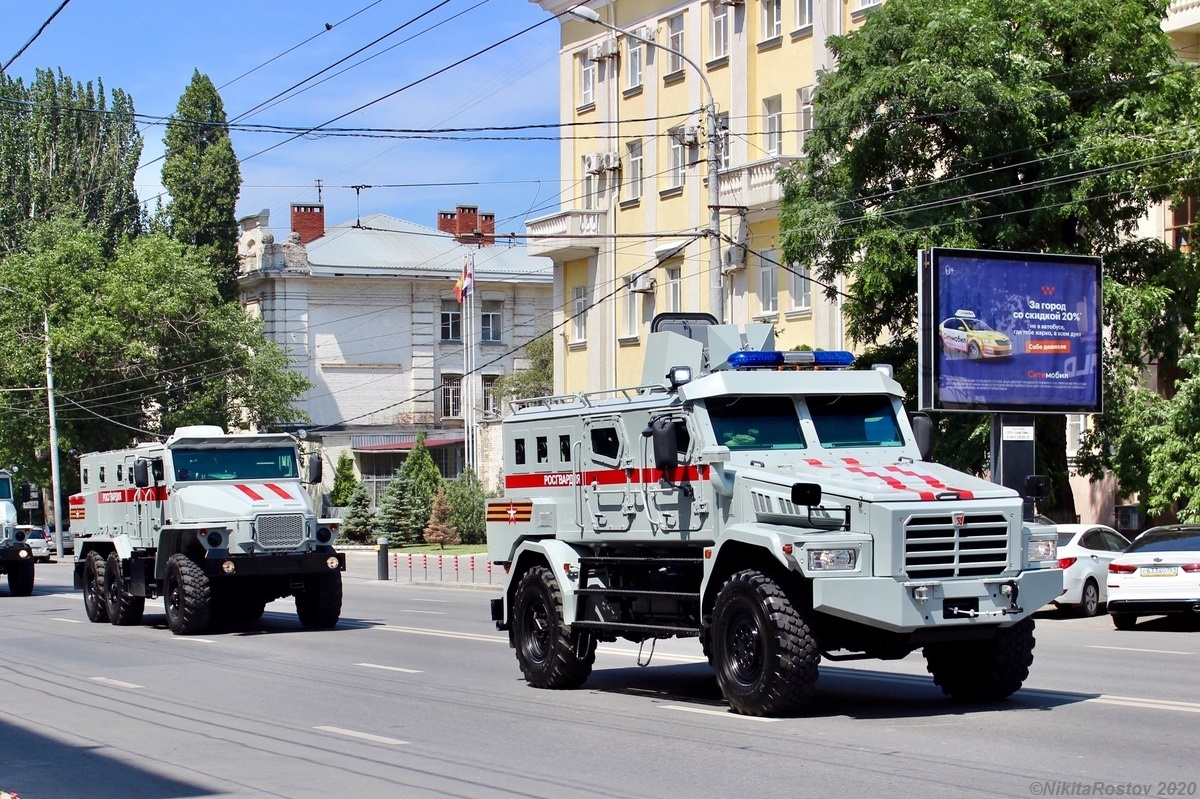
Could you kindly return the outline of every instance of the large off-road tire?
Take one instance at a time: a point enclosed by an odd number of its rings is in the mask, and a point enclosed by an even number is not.
[[[304,589],[295,596],[296,611],[302,625],[308,629],[328,629],[334,627],[339,620],[343,596],[341,571],[330,571],[306,576]]]
[[[745,570],[732,575],[721,588],[714,604],[711,647],[712,660],[720,688],[734,711],[743,715],[778,716],[798,713],[811,700],[818,677],[820,649],[803,608],[771,577],[757,570]]]
[[[108,619],[112,624],[120,626],[132,626],[140,623],[144,614],[145,598],[133,596],[125,587],[121,561],[116,552],[111,552],[106,560],[104,570],[104,599]]]
[[[1135,630],[1138,618],[1136,614],[1119,612],[1110,613],[1115,629],[1124,631]]]
[[[30,596],[33,591],[35,579],[35,565],[32,559],[26,559],[11,563],[8,569],[7,576],[9,591],[12,596]]]
[[[1028,676],[1035,644],[1033,618],[1027,618],[1009,627],[998,630],[995,638],[989,640],[931,644],[923,648],[928,670],[944,694],[961,701],[986,702],[1004,700],[1018,690]]]
[[[199,566],[181,552],[170,557],[167,566],[166,584],[164,599],[168,628],[176,635],[195,635],[204,633],[209,627],[212,611],[212,594],[210,581]]]
[[[1081,600],[1078,607],[1078,612],[1081,616],[1088,617],[1092,617],[1098,614],[1100,606],[1099,589],[1096,581],[1088,577],[1083,586],[1081,592]]]
[[[571,689],[581,686],[591,673],[595,658],[595,639],[588,635],[580,647],[577,636],[569,633],[564,623],[562,593],[551,571],[542,565],[532,568],[523,575],[514,599],[512,624],[517,659],[527,682],[534,687],[552,689]]]
[[[101,623],[109,621],[105,597],[105,574],[106,566],[105,561],[97,551],[90,551],[84,560],[83,573],[83,596],[86,614],[89,620],[94,623]]]

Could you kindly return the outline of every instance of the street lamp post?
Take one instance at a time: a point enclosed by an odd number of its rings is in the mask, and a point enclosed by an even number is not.
[[[705,129],[707,153],[707,174],[710,216],[707,235],[710,240],[710,292],[709,301],[710,311],[719,323],[724,321],[721,246],[720,248],[720,192],[718,182],[719,156],[717,136],[715,97],[708,79],[703,69],[685,53],[604,21],[595,10],[581,5],[569,10],[569,14],[581,20],[597,24],[605,28],[678,57],[697,72],[707,95],[705,107]]]

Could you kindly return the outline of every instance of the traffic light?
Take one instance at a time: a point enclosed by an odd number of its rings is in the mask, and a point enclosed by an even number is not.
[[[31,483],[24,483],[20,485],[19,495],[22,503],[39,500],[38,491],[38,485]]]

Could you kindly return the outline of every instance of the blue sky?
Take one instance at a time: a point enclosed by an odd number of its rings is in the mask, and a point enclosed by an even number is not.
[[[433,12],[324,75],[321,79],[396,44],[395,48],[245,120],[253,124],[313,127],[390,93],[541,21],[546,23],[470,61],[335,123],[339,127],[420,129],[557,123],[558,119],[557,58],[559,23],[534,3],[520,0],[357,0],[336,3],[299,0],[172,2],[165,0],[138,3],[72,0],[9,69],[9,75],[29,80],[38,68],[57,68],[76,81],[102,80],[106,89],[120,88],[132,95],[137,113],[158,116],[171,115],[195,68],[208,75],[220,89],[230,120],[434,7]],[[437,210],[465,202],[496,213],[498,232],[521,230],[524,220],[557,210],[560,190],[556,141],[462,142],[327,137],[299,139],[252,158],[247,158],[287,137],[235,131],[234,146],[243,163],[238,217],[269,208],[277,237],[287,233],[289,203],[317,201],[315,180],[322,179],[327,225],[381,212],[434,228]],[[0,28],[0,64],[8,62],[63,0],[10,0],[3,5],[4,24]],[[161,192],[159,161],[139,170],[138,192],[145,199]],[[162,126],[146,127],[142,164],[162,155]],[[353,185],[443,184],[475,181],[483,185],[364,189],[357,203]],[[314,36],[311,42],[244,77],[238,77]],[[529,132],[532,136],[554,136],[553,129]]]

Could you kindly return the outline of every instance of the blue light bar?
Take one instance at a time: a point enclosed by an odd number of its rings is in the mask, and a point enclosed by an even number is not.
[[[855,359],[854,355],[847,351],[747,351],[733,352],[727,359],[728,367],[735,370],[779,368],[785,366],[823,368],[846,368],[852,365]]]
[[[855,356],[850,351],[818,351],[813,353],[815,359],[814,364],[819,367],[832,368],[846,368],[854,364]]]
[[[783,366],[785,362],[784,353],[777,351],[748,351],[733,352],[728,358],[728,365],[733,369],[773,368]]]

